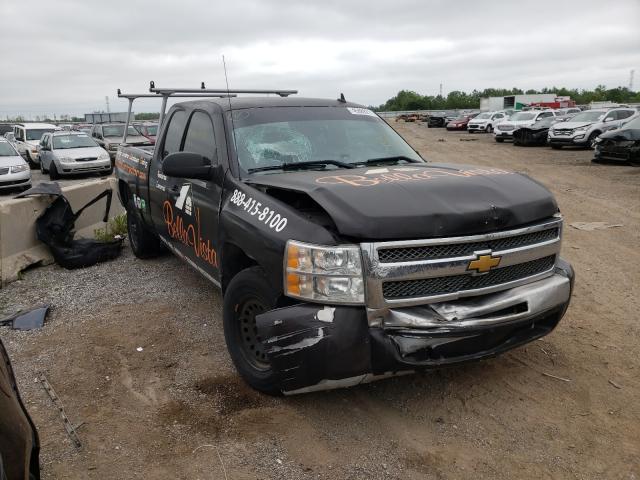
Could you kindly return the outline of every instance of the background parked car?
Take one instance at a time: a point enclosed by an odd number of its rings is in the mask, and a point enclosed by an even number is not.
[[[12,131],[4,133],[3,138],[4,138],[8,141],[13,144],[15,143],[15,134],[12,132],[14,131]]]
[[[567,146],[594,147],[596,139],[600,134],[608,130],[620,127],[622,122],[638,112],[634,109],[630,108],[616,108],[612,109],[595,109],[584,111],[576,115],[568,121],[554,125],[549,131],[549,143],[552,148],[558,149]]]
[[[15,189],[26,189],[31,187],[31,172],[29,166],[12,144],[2,137],[0,137],[0,190]]]
[[[23,123],[14,125],[15,145],[19,153],[33,166],[37,165],[38,161],[38,146],[43,134],[55,131],[60,130],[57,126],[51,124],[39,123]]]
[[[446,126],[447,130],[467,130],[467,127],[470,120],[476,117],[480,113],[472,113],[470,114],[465,114],[458,117],[448,122]]]
[[[428,122],[428,128],[440,128],[445,127],[451,121],[460,115],[455,112],[434,112],[429,115]]]
[[[468,123],[467,128],[469,133],[479,132],[483,132],[492,133],[495,125],[500,122],[504,120],[508,115],[504,112],[485,112],[479,114]]]
[[[538,119],[533,125],[524,125],[513,130],[512,134],[513,140],[513,144],[519,146],[544,146],[547,142],[548,132],[551,126],[558,122],[557,117],[550,116],[546,116]]]
[[[494,130],[494,135],[495,141],[500,143],[513,138],[513,133],[517,128],[534,125],[539,120],[545,118],[555,118],[555,112],[551,110],[528,110],[514,113],[508,120],[505,120],[495,125]]]
[[[143,136],[149,140],[154,144],[155,144],[157,134],[158,130],[158,123],[154,122],[143,122],[141,123],[134,123],[133,125]]]
[[[80,132],[63,131],[44,134],[39,146],[40,156],[40,166],[42,173],[49,173],[51,180],[56,179],[63,175],[95,172],[107,175],[112,173],[113,169],[110,158],[109,153],[101,147],[87,134]]]
[[[119,123],[104,124],[94,125],[91,134],[98,144],[108,152],[112,160],[114,160],[119,146],[121,144],[124,133],[125,124]],[[130,124],[127,133],[127,145],[138,146],[152,145],[152,143],[139,132]]]
[[[0,123],[0,136],[4,136],[7,132],[13,132],[13,124],[7,123]]]
[[[634,166],[640,166],[640,116],[635,116],[631,121],[627,122],[619,129],[611,130],[602,134],[596,139],[593,162],[607,161],[628,162]]]

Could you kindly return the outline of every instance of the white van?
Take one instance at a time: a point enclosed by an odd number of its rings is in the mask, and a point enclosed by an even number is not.
[[[37,123],[22,123],[14,125],[14,129],[15,141],[14,145],[20,154],[27,160],[29,164],[34,165],[38,164],[39,160],[38,151],[38,145],[43,134],[59,130],[61,129],[53,124]]]

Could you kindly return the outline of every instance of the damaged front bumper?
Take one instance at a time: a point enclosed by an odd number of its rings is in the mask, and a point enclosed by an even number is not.
[[[264,339],[271,363],[280,380],[280,388],[285,395],[350,386],[390,376],[427,368],[491,357],[544,336],[554,330],[569,305],[575,273],[567,262],[559,261],[552,276],[526,285],[487,295],[434,304],[376,311],[376,317],[382,315],[383,321],[371,321],[371,314],[365,307],[327,306],[305,303],[270,311],[256,317],[258,335]]]

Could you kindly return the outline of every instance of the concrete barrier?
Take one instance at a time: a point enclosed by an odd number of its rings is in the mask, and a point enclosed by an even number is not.
[[[2,286],[17,279],[20,272],[31,265],[45,265],[53,262],[53,258],[47,246],[43,244],[36,238],[35,221],[51,202],[50,197],[39,196],[30,198],[16,199],[11,199],[0,201],[0,285]],[[94,197],[108,188],[112,188],[114,193],[110,213],[110,218],[125,212],[117,197],[117,180],[113,178],[103,178],[66,186],[62,185],[62,190],[75,212]],[[85,210],[76,223],[76,237],[93,237],[95,228],[104,228],[103,218],[105,205],[105,200],[101,200]]]

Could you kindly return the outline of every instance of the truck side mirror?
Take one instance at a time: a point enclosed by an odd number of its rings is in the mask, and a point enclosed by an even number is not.
[[[162,173],[168,176],[183,178],[189,178],[207,180],[211,180],[212,176],[212,160],[198,153],[184,152],[176,152],[168,155],[164,158],[162,165]]]

